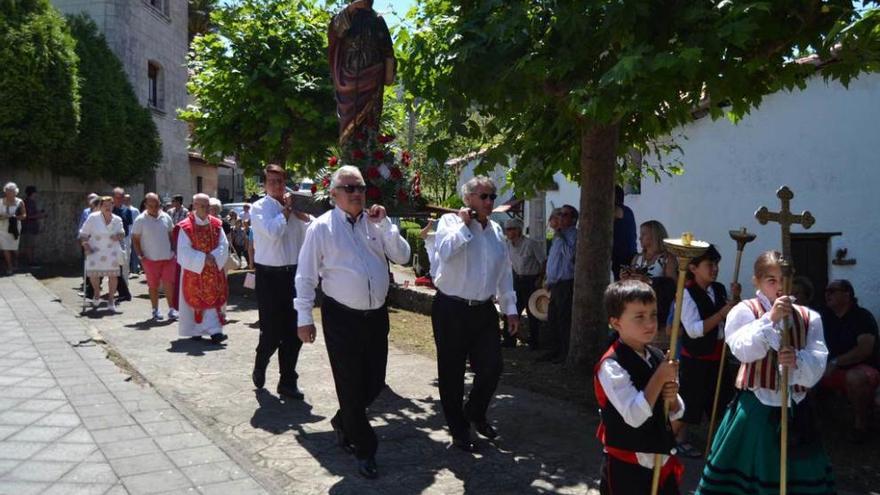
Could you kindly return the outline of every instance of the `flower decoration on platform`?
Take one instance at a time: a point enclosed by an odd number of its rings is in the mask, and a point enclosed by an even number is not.
[[[393,148],[394,136],[378,133],[369,129],[365,132],[358,132],[339,149],[333,150],[327,160],[327,166],[320,171],[312,191],[315,197],[320,200],[329,196],[330,178],[338,167],[344,165],[354,165],[360,169],[367,185],[366,196],[368,203],[382,204],[391,212],[413,211],[422,209],[426,203],[421,194],[420,176],[410,168],[412,157],[409,151]]]

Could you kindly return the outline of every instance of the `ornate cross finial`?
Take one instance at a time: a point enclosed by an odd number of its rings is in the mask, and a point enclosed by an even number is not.
[[[794,196],[793,192],[785,185],[778,190],[776,195],[781,201],[781,208],[779,212],[770,212],[767,207],[762,207],[755,212],[755,217],[763,226],[769,222],[775,222],[780,224],[782,237],[782,254],[787,260],[791,261],[791,234],[790,229],[791,225],[800,224],[807,230],[815,223],[815,219],[809,211],[805,211],[800,214],[793,214],[790,209],[790,203]]]

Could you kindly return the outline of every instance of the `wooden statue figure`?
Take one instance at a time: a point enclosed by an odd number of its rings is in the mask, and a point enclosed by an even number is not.
[[[384,19],[372,9],[373,0],[355,0],[334,16],[329,27],[329,60],[335,91],[340,129],[339,144],[344,145],[357,131],[365,134],[368,129],[378,131],[381,118],[383,98],[383,86],[393,84],[396,66],[391,36]]]

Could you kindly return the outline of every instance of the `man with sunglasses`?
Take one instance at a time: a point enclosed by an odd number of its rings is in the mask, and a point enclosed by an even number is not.
[[[298,377],[296,366],[302,344],[291,327],[297,316],[293,304],[295,295],[294,278],[297,271],[297,261],[307,228],[313,218],[302,212],[294,210],[291,199],[285,195],[286,170],[279,165],[271,164],[264,169],[266,196],[253,204],[251,214],[254,243],[255,288],[257,297],[260,332],[252,378],[254,384],[258,389],[264,387],[266,369],[274,352],[278,351],[280,377],[276,391],[281,396],[294,399],[303,399],[304,395],[297,386]]]
[[[395,225],[389,221],[384,207],[375,204],[365,210],[365,183],[359,168],[351,166],[342,166],[331,176],[330,195],[335,205],[334,209],[321,215],[309,228],[299,256],[299,270],[296,276],[297,296],[294,303],[298,313],[298,335],[305,344],[315,342],[316,330],[312,314],[316,287],[320,279],[324,296],[320,309],[325,341],[340,407],[331,421],[339,446],[356,455],[358,473],[369,480],[379,476],[376,463],[377,439],[365,411],[384,388],[388,346],[389,319],[386,298],[390,282],[388,260],[402,265],[410,259],[410,247]]]
[[[556,234],[551,244],[547,260],[545,283],[550,292],[550,305],[548,309],[548,327],[554,336],[554,345],[550,352],[541,358],[542,361],[551,361],[557,364],[564,362],[568,353],[570,337],[571,318],[573,298],[573,283],[577,234],[576,225],[578,217],[578,212],[572,205],[564,205],[559,210]]]
[[[880,382],[880,373],[877,369],[878,361],[877,343],[878,337],[878,325],[872,313],[859,305],[852,284],[847,280],[841,279],[830,282],[825,290],[826,307],[821,313],[825,339],[829,352],[825,374],[819,385],[824,389],[843,393],[852,402],[854,417],[851,439],[854,443],[863,443],[868,437],[868,421],[875,392]]]
[[[458,212],[444,215],[440,218],[435,241],[437,266],[435,282],[437,289],[432,308],[432,324],[437,351],[439,387],[442,407],[455,447],[470,452],[477,450],[471,432],[472,427],[485,438],[492,440],[498,435],[487,419],[486,413],[499,381],[502,369],[498,312],[495,306],[496,298],[507,319],[508,333],[516,335],[519,323],[510,257],[504,234],[500,226],[489,218],[497,197],[495,183],[486,176],[477,176],[466,182],[461,191],[465,207]],[[467,402],[463,405],[465,364],[469,360],[475,377]]]

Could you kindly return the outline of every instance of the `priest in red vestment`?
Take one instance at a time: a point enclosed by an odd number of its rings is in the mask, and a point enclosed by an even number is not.
[[[223,320],[220,310],[226,301],[228,292],[226,276],[223,269],[229,253],[227,239],[222,229],[222,224],[220,220],[208,214],[209,198],[206,194],[196,194],[193,198],[193,211],[182,221],[178,224],[179,230],[177,241],[177,261],[181,268],[179,284],[180,290],[179,301],[179,334],[197,340],[209,335],[213,343],[223,342],[228,337],[222,332]]]

